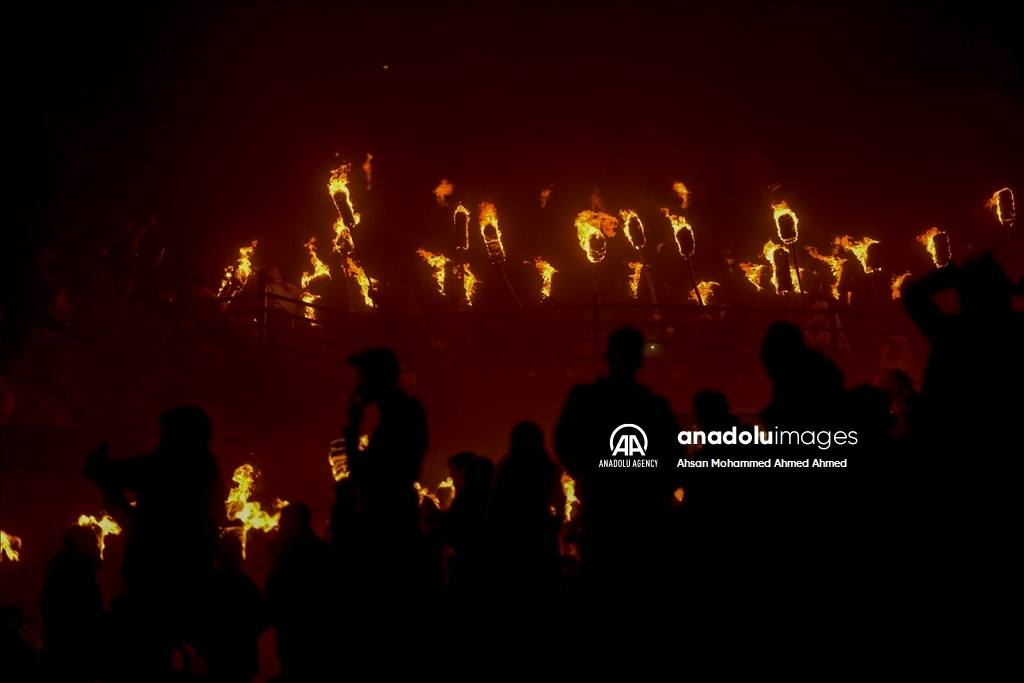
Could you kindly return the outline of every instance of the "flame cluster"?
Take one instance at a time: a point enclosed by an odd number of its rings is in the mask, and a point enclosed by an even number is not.
[[[505,252],[501,240],[501,234],[498,223],[498,218],[495,204],[488,202],[481,202],[479,209],[479,225],[484,241],[487,253],[492,262],[505,262]]]
[[[643,268],[643,262],[631,262],[627,264],[632,271],[629,276],[629,285],[633,298],[637,298],[640,279]]]
[[[600,263],[605,258],[607,251],[607,237],[613,237],[618,226],[618,219],[601,211],[580,211],[575,220],[575,226],[577,230],[577,235],[581,246],[587,255],[588,260],[593,263]]]
[[[902,286],[907,277],[911,275],[910,270],[901,275],[893,275],[891,285],[892,299],[894,300],[902,297],[901,290]]]
[[[423,486],[418,482],[414,482],[413,486],[419,497],[418,503],[422,505],[425,500],[429,500],[439,509],[442,507],[438,495],[442,489],[451,489],[451,496],[453,499],[456,493],[453,478],[449,477],[447,479],[439,483],[433,494],[428,488]]]
[[[922,235],[918,236],[917,240],[925,246],[932,258],[935,265],[940,268],[946,266],[950,261],[951,255],[948,235],[934,226]]]
[[[0,529],[0,557],[6,556],[10,561],[19,561],[19,554],[21,549],[22,543],[21,539],[16,536],[10,535]]]
[[[542,279],[541,291],[542,299],[546,299],[551,296],[552,280],[553,274],[559,272],[547,262],[538,257],[534,259],[534,264]]]
[[[739,266],[744,272],[747,279],[755,286],[758,291],[760,291],[764,288],[760,285],[760,281],[763,271],[767,266],[764,264],[740,263]]]
[[[287,501],[276,501],[277,512],[271,514],[261,509],[261,505],[257,502],[248,501],[254,487],[255,472],[250,464],[244,464],[235,470],[232,479],[237,485],[230,490],[225,505],[228,520],[241,522],[241,527],[234,527],[241,537],[243,557],[244,559],[247,532],[251,529],[268,531],[277,527],[280,519],[280,509],[288,505]]]
[[[564,471],[561,476],[561,483],[565,497],[564,518],[567,522],[572,520],[573,504],[575,503],[578,508],[581,504],[575,493],[576,481]]]
[[[235,264],[227,267],[218,293],[219,297],[231,296],[241,291],[252,274],[253,269],[251,260],[258,242],[254,240],[249,247],[244,247],[239,250],[239,258]]]
[[[123,529],[108,515],[104,513],[101,518],[97,520],[94,516],[81,515],[77,521],[77,526],[87,527],[91,527],[96,534],[99,547],[100,557],[102,560],[105,547],[105,537],[108,535],[119,535]]]
[[[783,274],[791,285],[791,287],[787,287],[780,285],[778,267],[776,264],[775,254],[777,250],[782,249],[785,251],[783,246],[776,244],[770,239],[765,245],[762,254],[772,267],[772,272],[771,281],[777,293],[784,291],[792,291],[800,293],[798,280],[795,276],[795,268],[790,261],[789,268],[790,272]],[[786,254],[786,259],[788,262],[788,254]]]
[[[668,218],[671,223],[676,242],[680,253],[683,257],[688,258],[695,252],[695,241],[692,227],[684,217],[678,216],[671,214],[668,208],[662,208],[661,212]]]
[[[829,265],[834,281],[831,286],[832,297],[839,300],[839,286],[842,275],[843,265],[847,259],[842,259],[835,255],[822,255],[814,246],[807,246],[806,249],[812,257]],[[866,252],[866,244],[864,248]]]
[[[871,273],[875,270],[868,264],[868,253],[870,245],[879,243],[878,241],[865,236],[862,240],[855,241],[849,236],[836,237],[835,244],[842,247],[855,255],[862,265],[865,273]]]
[[[788,206],[784,200],[776,204],[772,203],[773,215],[779,237],[783,244],[790,244],[794,242],[798,239],[798,219],[796,215]]]
[[[996,209],[996,215],[1001,225],[1008,227],[1012,226],[1015,220],[1015,204],[1013,192],[1007,187],[1004,188],[994,193],[990,200],[986,204],[987,207]]]
[[[635,211],[631,209],[621,210],[619,214],[622,221],[623,229],[626,236],[634,248],[639,249],[643,247],[646,242],[643,224]],[[635,235],[630,226],[635,223],[636,227]]]
[[[710,299],[714,292],[713,287],[721,287],[720,283],[714,282],[702,281],[698,283],[696,288],[700,295],[700,299],[706,303],[709,303]],[[689,300],[698,301],[697,294],[691,289],[689,296]]]

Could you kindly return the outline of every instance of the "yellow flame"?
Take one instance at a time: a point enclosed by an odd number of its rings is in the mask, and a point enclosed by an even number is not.
[[[685,494],[685,490],[681,487],[675,490],[673,494],[674,499],[678,502],[683,502]]]
[[[348,175],[351,169],[349,164],[345,163],[332,171],[329,181],[329,193],[337,203],[339,194],[343,197],[349,209],[352,216],[353,224],[347,227],[352,228],[360,222],[360,215],[356,213],[352,202],[348,182]]]
[[[442,180],[433,192],[439,206],[447,206],[447,200],[452,194],[454,187],[447,179],[442,179]]]
[[[440,508],[440,503],[436,495],[430,492],[428,488],[424,487],[418,482],[414,482],[413,486],[419,496],[419,504],[422,504],[425,499],[431,500],[437,508]]]
[[[828,264],[834,279],[831,288],[832,294],[835,299],[839,300],[839,286],[843,268],[846,259],[842,259],[835,255],[824,255],[818,252],[816,248],[812,246],[807,246],[806,248],[809,254],[814,258]],[[866,243],[863,249],[866,253]]]
[[[932,227],[922,235],[918,236],[917,240],[924,245],[931,256],[936,267],[941,267],[946,264],[940,264],[936,246],[934,242],[935,237],[940,234],[945,234],[936,227]]]
[[[369,295],[370,286],[377,281],[368,277],[361,265],[355,262],[351,256],[346,258],[346,272],[355,279],[358,285],[365,304],[369,307],[373,307],[374,303],[372,299]]]
[[[990,208],[994,207],[1000,224],[1008,227],[1013,225],[1015,218],[1015,199],[1012,191],[1009,187],[1005,187],[994,193],[990,200],[987,201],[986,206]]]
[[[369,153],[366,154],[366,159],[363,164],[362,167],[366,177],[366,189],[369,190],[371,189],[372,172],[372,163],[373,155]]]
[[[645,236],[643,224],[635,211],[631,209],[620,210],[619,215],[622,221],[623,229],[625,234],[631,245],[635,248],[639,248],[645,244]],[[630,226],[634,221],[637,229],[637,238],[636,240],[631,232]]]
[[[841,246],[855,255],[862,265],[865,273],[870,273],[874,270],[867,265],[867,254],[869,245],[878,243],[878,241],[866,236],[861,240],[855,241],[849,236],[836,237],[835,244]]]
[[[275,506],[279,510],[272,515],[261,509],[259,502],[252,502],[248,500],[254,487],[254,479],[256,475],[252,466],[248,464],[243,464],[234,471],[232,479],[237,485],[229,491],[228,497],[225,502],[227,518],[233,521],[239,521],[243,524],[238,532],[241,538],[243,558],[245,557],[246,535],[251,528],[266,532],[278,526],[281,513],[280,509],[288,505],[287,501],[275,500]]]
[[[689,197],[690,193],[682,182],[675,182],[673,185],[673,190],[681,200],[681,208],[686,209],[689,204]]]
[[[453,219],[457,225],[458,218],[458,214],[464,214],[466,222],[465,243],[463,247],[464,250],[468,250],[469,246],[469,228],[470,210],[460,203],[459,203],[453,214]]]
[[[606,237],[614,236],[619,221],[614,217],[601,212],[591,211],[583,211],[578,214],[575,220],[575,225],[579,241],[589,260],[593,263],[600,263],[606,255]]]
[[[311,258],[310,262],[313,267],[313,273],[303,272],[301,280],[301,288],[306,289],[311,282],[322,277],[331,278],[329,267],[321,261],[318,257],[315,245],[316,243],[316,238],[312,237],[309,242],[302,245],[307,248]]]
[[[258,242],[254,240],[249,247],[244,247],[239,250],[239,258],[235,265],[229,266],[225,269],[225,274],[218,293],[219,297],[228,296],[241,290],[253,272],[251,260]]]
[[[775,289],[777,294],[781,293],[779,287],[778,275],[774,257],[775,250],[784,249],[783,245],[777,245],[770,238],[764,247],[762,254],[770,264],[772,269],[772,274],[771,281]],[[800,293],[799,281],[796,275],[795,268],[792,263],[792,259],[790,259],[791,278],[794,292]]]
[[[893,275],[891,285],[892,299],[894,300],[902,297],[901,289],[905,280],[911,273],[908,271],[901,275]]]
[[[740,263],[739,266],[744,272],[747,278],[756,288],[759,292],[763,289],[759,282],[766,265],[764,264]]]
[[[87,527],[91,527],[97,536],[101,560],[103,557],[103,552],[105,548],[105,537],[108,535],[119,535],[121,532],[121,527],[108,515],[104,513],[98,521],[94,516],[81,515],[77,521],[77,526]]]
[[[476,293],[476,289],[480,282],[472,273],[468,263],[462,263],[463,275],[463,282],[466,301],[468,305],[472,305],[472,300]]]
[[[19,553],[22,545],[22,541],[19,537],[7,534],[0,529],[0,557],[6,556],[10,561],[19,561]]]
[[[629,276],[629,282],[631,293],[634,299],[638,297],[638,289],[643,266],[642,262],[630,262],[628,265],[632,272]]]
[[[578,508],[581,504],[575,493],[575,489],[576,483],[574,479],[568,475],[568,473],[563,472],[561,476],[561,482],[565,496],[565,507],[564,511],[565,517],[565,521],[571,521],[572,515],[572,504],[576,503]]]
[[[420,247],[416,253],[422,257],[434,270],[433,276],[438,285],[440,293],[445,294],[444,287],[448,259],[443,255],[430,252]]]
[[[541,258],[537,257],[534,260],[534,264],[542,279],[541,292],[543,300],[551,296],[552,280],[553,274],[557,273],[558,271]]]
[[[545,189],[541,191],[540,196],[540,202],[541,208],[545,208],[551,194],[553,186]]]
[[[692,227],[684,217],[674,215],[670,213],[669,209],[663,207],[661,211],[670,221],[672,226],[678,248],[681,255],[687,257],[693,254],[695,249],[695,241]]]
[[[450,488],[452,497],[454,497],[456,491],[454,485],[453,479],[449,476],[443,481],[438,485],[437,490],[439,491],[443,488]]]
[[[796,241],[798,234],[798,219],[796,215],[788,206],[784,200],[776,204],[772,203],[773,216],[780,239],[785,244],[789,244]],[[793,223],[794,236],[788,239],[783,238],[780,220],[783,215],[791,216]]]
[[[337,440],[331,444],[331,450],[329,456],[329,460],[332,470],[332,475],[335,481],[341,481],[348,478],[350,474],[348,467],[347,447],[344,438]],[[364,451],[368,448],[369,442],[369,435],[360,435],[357,447],[359,451]]]
[[[480,203],[479,224],[481,232],[483,237],[489,258],[493,261],[505,261],[505,252],[501,240],[501,233],[499,228],[497,212],[493,203],[487,202]],[[494,235],[488,236],[488,226],[493,227]]]
[[[716,282],[712,282],[702,281],[697,284],[697,289],[700,294],[701,299],[706,304],[710,303],[710,298],[713,293],[713,287],[720,287],[721,285]],[[696,294],[691,289],[689,296],[689,300],[698,301]]]

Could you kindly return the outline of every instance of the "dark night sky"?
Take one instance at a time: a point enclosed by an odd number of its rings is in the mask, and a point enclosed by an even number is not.
[[[14,62],[14,220],[5,231],[5,258],[18,257],[47,238],[67,242],[102,235],[120,220],[157,215],[160,225],[147,243],[167,246],[170,267],[213,278],[247,240],[260,239],[259,255],[295,281],[303,262],[302,243],[315,234],[326,240],[335,216],[325,185],[337,153],[359,164],[368,151],[374,155],[373,189],[353,191],[364,220],[355,234],[371,275],[428,274],[413,252],[419,246],[448,252],[449,210],[439,210],[430,191],[444,176],[465,202],[496,201],[510,260],[543,254],[571,281],[588,282],[571,221],[597,186],[610,210],[634,206],[647,221],[651,242],[670,238],[656,211],[671,202],[670,182],[681,179],[694,193],[688,216],[697,231],[699,255],[714,276],[728,249],[749,260],[771,234],[769,200],[784,197],[800,216],[803,238],[824,247],[836,232],[887,240],[892,267],[925,268],[928,258],[912,238],[934,224],[949,229],[956,247],[990,224],[983,202],[996,188],[1023,185],[1024,115],[1020,41],[994,10],[955,5],[847,4],[504,3],[208,4],[180,4],[36,11],[11,24],[21,43]],[[537,194],[554,182],[551,204],[541,212]],[[765,190],[772,181],[783,185],[775,196]]]

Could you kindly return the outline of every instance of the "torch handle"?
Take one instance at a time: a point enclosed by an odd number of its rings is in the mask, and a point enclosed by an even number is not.
[[[501,272],[504,280],[518,307],[521,311],[523,309],[522,305],[517,295],[508,278],[502,263],[499,260],[498,265]]]
[[[806,296],[802,283],[800,273],[797,257],[797,250],[795,247],[791,249],[787,248],[787,250],[793,258],[793,266],[796,272],[798,287],[800,291],[803,304],[806,309],[808,306]]]
[[[693,291],[701,307],[705,306],[702,296],[698,289],[694,271],[691,259],[689,257],[685,257],[688,265]]]
[[[653,281],[648,268],[646,264],[642,249],[638,249],[643,270],[651,297],[652,303],[656,305],[658,303],[655,288],[654,289]]]

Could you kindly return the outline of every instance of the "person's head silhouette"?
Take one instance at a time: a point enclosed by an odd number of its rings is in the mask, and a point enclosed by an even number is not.
[[[72,554],[85,560],[96,569],[101,568],[103,563],[100,552],[98,538],[92,528],[78,525],[72,525],[65,530],[62,541],[65,552]]]
[[[640,332],[632,328],[623,328],[613,333],[608,340],[605,358],[608,363],[612,377],[624,379],[633,379],[642,364],[644,339]]]
[[[205,447],[209,443],[211,436],[211,425],[205,412],[201,408],[187,406],[167,410],[160,418],[161,434],[161,441],[166,445],[187,448]]]
[[[280,537],[293,538],[307,532],[312,532],[311,515],[310,508],[305,504],[301,502],[294,502],[283,508],[279,521]]]
[[[698,423],[704,431],[726,430],[731,424],[731,420],[727,398],[719,392],[707,390],[696,394],[693,400],[694,408]]]
[[[544,451],[544,444],[543,433],[535,423],[525,421],[519,423],[513,428],[510,439],[510,453],[535,453]]]
[[[357,369],[359,374],[357,391],[368,401],[380,398],[397,391],[400,373],[400,366],[397,358],[393,352],[385,348],[376,348],[351,356],[348,363]]]
[[[800,356],[806,349],[802,335],[798,328],[787,322],[775,322],[769,329],[762,346],[762,362],[768,373],[769,377],[776,379],[780,372],[785,372],[790,364]]]

